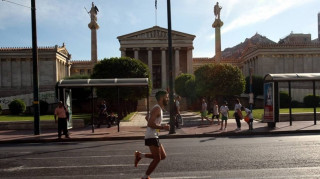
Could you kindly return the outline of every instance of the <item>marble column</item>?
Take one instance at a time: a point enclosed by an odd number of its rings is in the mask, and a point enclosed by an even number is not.
[[[174,48],[175,52],[175,78],[179,75],[180,69],[180,62],[179,64],[180,60],[180,53],[179,55],[180,51],[180,48],[178,47],[176,47]]]
[[[120,48],[121,53],[121,57],[126,57],[126,48]]]
[[[193,64],[192,64],[193,62],[192,55],[193,57],[192,52],[194,48],[192,47],[188,47],[187,50],[187,73],[192,74],[193,72]]]
[[[139,50],[141,49],[137,48],[133,48],[134,52],[134,57],[135,59],[139,59]]]
[[[152,66],[152,52],[153,48],[147,48],[148,52],[148,66],[150,73],[150,78],[152,82],[153,77],[153,73],[152,69],[153,71]]]
[[[162,82],[162,89],[166,89],[167,85],[167,79],[166,75],[167,77],[166,58],[166,52],[167,48],[161,48],[161,66]]]

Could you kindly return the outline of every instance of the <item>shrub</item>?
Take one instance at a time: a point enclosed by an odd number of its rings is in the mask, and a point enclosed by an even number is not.
[[[11,113],[12,114],[17,115],[25,112],[26,108],[26,106],[23,100],[19,99],[17,99],[13,100],[12,103],[11,101],[9,105],[9,109]]]
[[[290,98],[288,92],[280,91],[280,108],[288,108],[289,106]]]
[[[49,106],[49,105],[46,101],[40,100],[40,114],[43,115],[47,113]]]
[[[298,101],[294,100],[291,102],[292,108],[300,108],[304,107],[304,104]]]
[[[2,114],[2,106],[0,104],[0,114]]]
[[[314,100],[314,96],[312,95],[308,95],[306,96],[305,96],[303,100],[305,107],[314,107],[314,104],[317,108],[319,106],[320,100],[320,96],[316,95]]]

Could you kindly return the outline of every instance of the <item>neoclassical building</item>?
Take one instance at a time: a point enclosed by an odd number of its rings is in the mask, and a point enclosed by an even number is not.
[[[32,48],[0,48],[0,97],[13,96],[15,95],[28,94],[33,92],[33,73]],[[71,56],[63,43],[62,47],[57,45],[52,47],[38,47],[39,71],[39,91],[53,91],[55,86],[56,82],[70,75],[71,61],[70,62]]]
[[[129,57],[141,60],[143,63],[147,64],[152,75],[153,88],[157,89],[161,88],[166,89],[168,84],[168,77],[169,71],[168,65],[169,61],[168,56],[168,30],[159,26],[155,26],[150,28],[135,32],[120,36],[118,38],[120,45],[121,57]],[[176,31],[172,31],[173,60],[173,76],[175,77],[182,73],[193,73],[193,40],[195,39],[195,35],[185,33]]]

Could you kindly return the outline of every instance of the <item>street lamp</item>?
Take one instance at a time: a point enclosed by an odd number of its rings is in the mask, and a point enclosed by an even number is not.
[[[35,135],[39,135],[40,133],[40,124],[39,105],[39,92],[38,73],[38,57],[37,38],[36,18],[36,4],[35,0],[31,0],[31,8],[32,28],[32,49],[33,69],[33,81],[34,99],[33,103],[34,111],[34,133]]]
[[[167,9],[168,27],[168,47],[169,65],[169,98],[170,116],[170,129],[169,134],[174,134],[175,132],[175,125],[174,110],[173,91],[173,72],[172,68],[173,64],[172,59],[172,38],[171,19],[171,4],[170,0],[167,0]]]

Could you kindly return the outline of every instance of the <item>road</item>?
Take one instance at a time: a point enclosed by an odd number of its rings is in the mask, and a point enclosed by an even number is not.
[[[299,136],[281,136],[237,137],[215,138],[194,138],[161,140],[166,149],[168,155],[166,160],[162,161],[152,176],[152,178],[180,179],[193,178],[205,179],[218,178],[320,178],[320,137],[317,135],[301,135]],[[10,144],[0,145],[0,174],[1,178],[87,178],[103,178],[111,179],[115,178],[126,179],[140,178],[144,173],[150,160],[146,159],[142,160],[138,168],[133,168],[133,154],[135,150],[148,151],[142,140],[133,140],[129,141],[78,142],[35,144]]]

